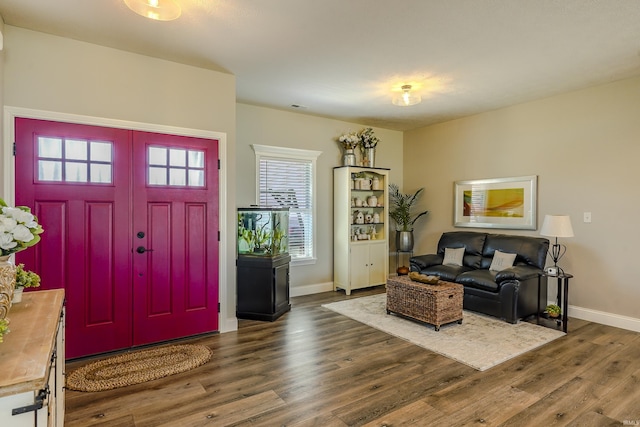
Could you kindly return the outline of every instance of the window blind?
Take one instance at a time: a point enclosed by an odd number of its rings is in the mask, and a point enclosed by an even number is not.
[[[261,157],[259,163],[259,202],[260,206],[277,207],[289,207],[289,252],[293,259],[313,258],[313,189],[312,162],[307,160]]]

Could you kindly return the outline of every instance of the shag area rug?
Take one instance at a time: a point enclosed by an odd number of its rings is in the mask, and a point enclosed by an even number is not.
[[[211,358],[211,351],[208,347],[201,345],[177,345],[136,351],[107,358],[90,363],[68,374],[66,378],[66,388],[74,390],[90,392],[103,391],[140,383],[157,379],[192,369],[204,364]]]
[[[467,365],[478,370],[483,371],[566,335],[560,331],[520,321],[516,324],[511,324],[498,319],[465,310],[462,324],[454,323],[441,326],[440,331],[436,332],[433,326],[401,317],[394,314],[386,315],[386,293],[353,299],[323,305],[322,306],[360,322]]]

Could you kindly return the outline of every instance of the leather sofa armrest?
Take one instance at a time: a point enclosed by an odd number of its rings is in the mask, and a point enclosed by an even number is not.
[[[538,277],[539,273],[543,272],[539,268],[527,265],[520,265],[518,266],[511,267],[501,271],[496,274],[496,282],[499,284],[505,281],[510,280],[517,280],[522,281]]]
[[[443,256],[435,254],[429,254],[427,255],[423,255],[411,257],[410,261],[411,271],[419,271],[422,269],[435,265],[441,265],[443,261]]]

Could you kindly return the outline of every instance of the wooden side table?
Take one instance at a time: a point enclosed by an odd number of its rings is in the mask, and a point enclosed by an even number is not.
[[[540,324],[540,311],[541,313],[540,301],[542,281],[542,278],[557,278],[557,305],[562,308],[561,320],[558,321],[562,323],[563,332],[567,333],[568,317],[568,295],[569,279],[574,277],[573,275],[566,273],[560,273],[556,275],[551,275],[543,272],[538,275],[538,290],[537,323]]]

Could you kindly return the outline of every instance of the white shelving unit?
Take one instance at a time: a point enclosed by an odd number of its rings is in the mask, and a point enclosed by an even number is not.
[[[388,202],[389,169],[345,166],[334,168],[334,290],[342,289],[350,296],[351,290],[385,284],[388,276],[389,237]]]

